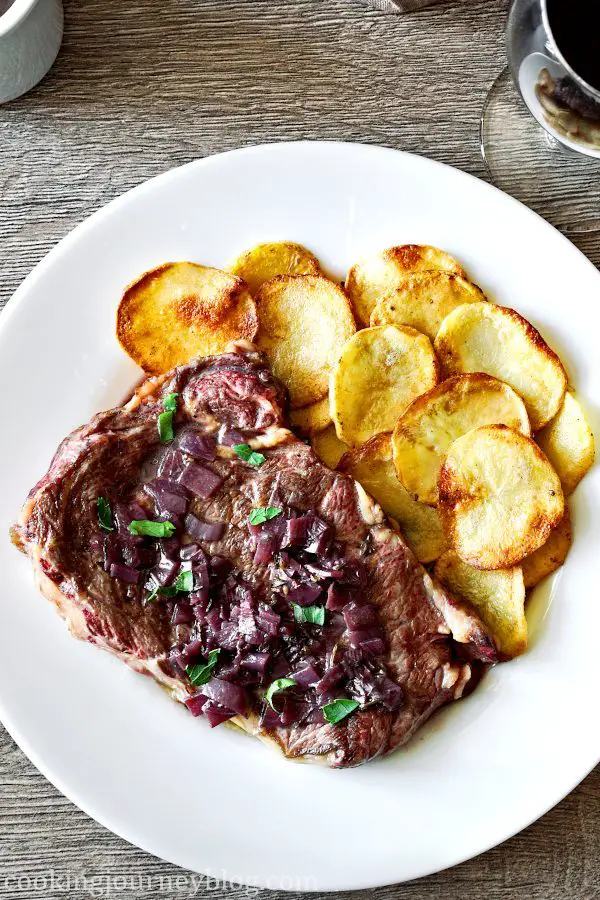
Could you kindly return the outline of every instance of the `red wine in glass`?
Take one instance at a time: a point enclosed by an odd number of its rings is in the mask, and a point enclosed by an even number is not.
[[[595,0],[547,0],[547,16],[549,28],[557,49],[565,62],[581,81],[596,91],[600,91],[600,4]]]

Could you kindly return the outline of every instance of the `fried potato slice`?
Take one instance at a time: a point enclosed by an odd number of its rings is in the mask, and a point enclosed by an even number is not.
[[[240,339],[253,340],[259,327],[255,304],[244,281],[224,271],[188,262],[166,263],[143,275],[125,290],[119,305],[117,315],[117,337],[124,350],[149,374],[163,373],[196,357],[221,353],[231,341]]]
[[[399,283],[397,289],[379,301],[371,314],[370,326],[389,324],[410,326],[422,332],[434,341],[442,321],[451,311],[463,304],[485,301],[485,297],[479,288],[458,274],[440,271],[431,271],[408,276]]]
[[[410,494],[419,502],[436,505],[438,495],[438,477],[446,452],[454,440],[476,427],[492,424],[504,424],[529,436],[531,430],[524,402],[508,385],[491,376],[480,373],[471,373],[450,378],[414,400],[400,417],[393,432],[392,444],[397,475]]]
[[[595,446],[594,437],[581,405],[572,392],[567,392],[562,406],[557,414],[536,436],[536,441],[544,452],[559,475],[565,495],[571,494],[592,465],[595,458]]]
[[[564,511],[564,499],[560,480],[548,460],[533,440],[503,425],[488,425],[471,430],[451,444],[440,472],[438,485],[440,513],[451,545],[465,562],[480,569],[497,569],[511,567],[536,550],[546,541],[551,531],[561,521]]]
[[[482,571],[469,566],[453,551],[448,551],[438,559],[434,571],[437,578],[452,592],[464,599],[472,605],[491,632],[501,653],[506,657],[511,658],[523,653],[527,649],[528,631],[524,610],[525,600],[525,587],[521,567],[504,568],[493,571]]]
[[[513,310],[485,302],[462,305],[452,312],[443,320],[435,341],[435,350],[447,375],[469,372],[484,372],[508,383],[524,400],[533,430],[536,431],[545,425],[559,410],[565,394],[567,383],[566,373],[560,360],[530,323]]]
[[[430,341],[426,336],[411,328],[388,325],[359,330],[345,345],[332,375],[330,392],[332,417],[339,438],[351,446],[358,446],[376,434],[391,431],[398,417],[415,398],[435,385],[438,381],[439,367]]]
[[[376,435],[360,447],[349,451],[342,458],[338,466],[339,470],[354,477],[379,504],[387,515],[397,521],[409,546],[422,563],[428,563],[437,559],[448,546],[437,510],[414,501],[396,477],[392,456],[390,433]]]
[[[523,559],[521,565],[526,590],[532,588],[544,578],[562,566],[569,552],[572,542],[572,528],[569,508],[565,504],[565,512],[562,520],[551,532],[546,542],[537,550]]]
[[[335,469],[343,456],[349,449],[347,445],[338,439],[334,426],[330,425],[329,427],[313,436],[311,445],[315,453],[322,462],[331,469]]]
[[[290,420],[293,426],[302,434],[307,436],[311,436],[322,431],[330,425],[331,421],[329,395],[310,405],[290,412]]]
[[[318,275],[322,273],[319,261],[315,255],[302,245],[292,242],[285,241],[262,243],[243,253],[228,267],[231,272],[246,281],[253,296],[255,295],[263,284],[279,275]]]
[[[279,276],[263,284],[256,297],[260,325],[257,340],[258,347],[266,353],[274,373],[289,389],[291,408],[297,409],[321,400],[327,394],[331,373],[344,344],[357,331],[348,299],[344,291],[325,277],[310,276]]]
[[[393,247],[367,257],[354,264],[348,272],[345,285],[358,321],[365,326],[369,325],[371,315],[378,302],[396,291],[409,273],[437,270],[451,272],[465,277],[463,269],[449,254],[432,246],[408,244]]]

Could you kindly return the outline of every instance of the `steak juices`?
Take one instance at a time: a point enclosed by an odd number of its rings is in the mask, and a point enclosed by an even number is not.
[[[123,407],[103,413],[62,441],[47,474],[29,494],[17,530],[18,540],[31,559],[41,591],[54,602],[76,636],[117,654],[134,669],[151,675],[212,726],[231,719],[251,733],[274,742],[290,757],[316,756],[335,767],[356,765],[388,752],[406,741],[439,706],[458,697],[477,680],[484,665],[497,660],[496,647],[479,619],[434,583],[378,508],[351,477],[328,470],[308,447],[285,428],[285,390],[272,376],[262,356],[246,344],[234,352],[198,360],[144,384]]]

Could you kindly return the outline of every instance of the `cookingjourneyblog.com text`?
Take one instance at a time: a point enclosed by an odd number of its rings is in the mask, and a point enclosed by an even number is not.
[[[254,897],[262,892],[260,888],[253,887],[248,883],[257,880],[250,875],[230,875],[224,871],[213,874],[198,874],[182,872],[171,874],[148,873],[108,874],[78,873],[50,869],[33,873],[19,872],[8,874],[0,874],[0,884],[10,896],[33,898],[60,897],[58,896],[101,898],[116,897],[139,900],[148,897],[166,897],[184,900],[206,896],[225,895],[231,898]],[[305,875],[275,876],[266,879],[265,886],[272,890],[297,891],[309,891],[317,889],[314,877]]]

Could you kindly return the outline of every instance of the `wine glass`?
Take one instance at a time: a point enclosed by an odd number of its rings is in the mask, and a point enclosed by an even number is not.
[[[490,89],[481,115],[480,136],[482,156],[491,179],[498,187],[526,203],[567,234],[600,231],[600,90],[577,73],[592,71],[600,76],[600,53],[594,64],[589,36],[591,19],[600,25],[600,3],[596,0],[513,0],[508,16],[506,35],[508,65]]]

